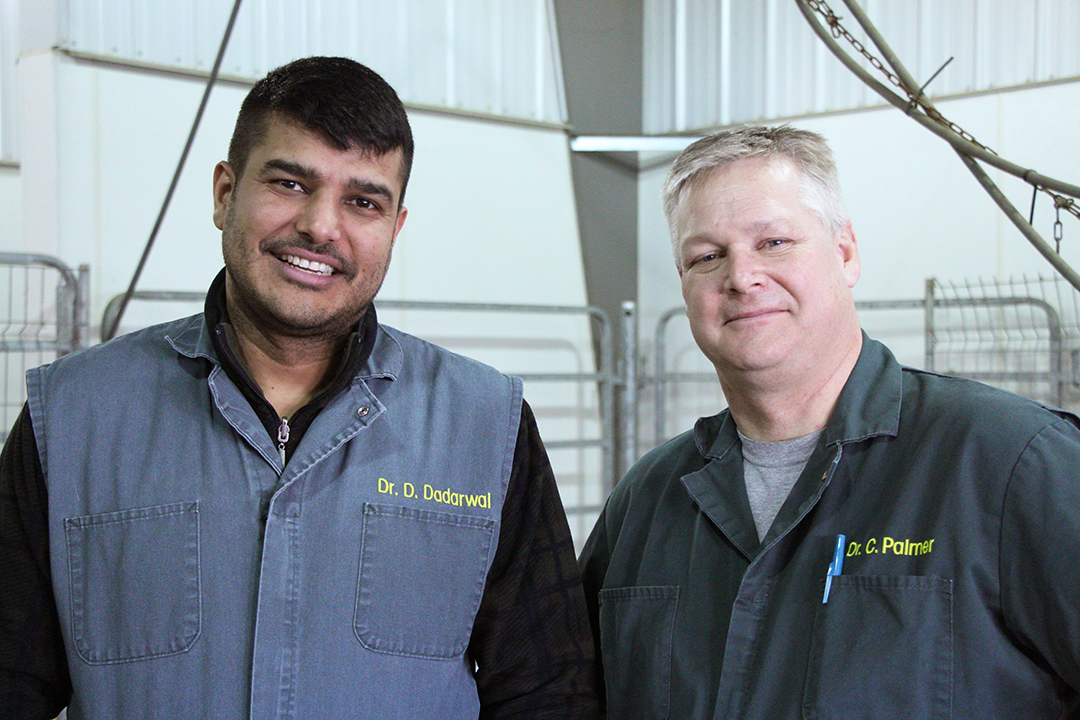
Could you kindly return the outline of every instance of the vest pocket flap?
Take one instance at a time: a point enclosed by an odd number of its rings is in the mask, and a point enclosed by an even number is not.
[[[68,518],[64,522],[71,592],[72,641],[80,657],[91,665],[140,660],[185,652],[194,644],[201,630],[200,597],[198,502],[180,503]]]
[[[443,659],[460,656],[466,650],[485,584],[495,526],[493,519],[394,506],[365,504],[354,625],[355,636],[368,649],[383,653]]]

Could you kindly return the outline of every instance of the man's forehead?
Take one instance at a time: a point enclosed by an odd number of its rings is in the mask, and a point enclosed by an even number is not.
[[[368,148],[354,145],[346,149],[341,148],[318,131],[288,119],[278,119],[267,123],[259,140],[252,148],[251,155],[256,160],[254,172],[264,172],[275,169],[283,170],[317,178],[324,177],[327,169],[326,164],[320,161],[323,157],[338,158],[345,156],[346,161],[358,164],[358,172],[349,173],[344,180],[348,186],[358,188],[369,185],[372,179],[370,169],[376,169],[378,174],[387,174],[386,180],[394,180],[390,185],[395,199],[400,197],[404,171],[404,160],[402,148],[395,148],[381,155]]]
[[[384,158],[393,158],[400,159],[402,152],[400,148],[396,148],[386,153],[378,154],[370,148],[353,143],[347,147],[343,147],[319,129],[311,127],[287,117],[273,116],[267,120],[252,147],[253,152],[265,151],[269,148],[290,145],[299,148],[313,148],[332,153],[353,155],[369,160],[380,161]]]
[[[788,163],[767,158],[751,158],[708,170],[692,178],[684,188],[677,207],[684,213],[689,210],[723,204],[736,211],[742,204],[760,201],[764,197],[775,195],[778,191],[784,196],[789,190],[798,193],[798,172]]]

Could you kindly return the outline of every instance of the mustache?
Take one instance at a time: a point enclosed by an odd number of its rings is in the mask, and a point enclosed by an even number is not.
[[[263,252],[276,255],[286,254],[291,250],[299,250],[317,255],[333,260],[336,267],[346,276],[351,277],[357,273],[355,264],[343,256],[333,243],[324,243],[320,245],[316,245],[297,236],[289,237],[266,238],[260,242],[259,249]]]

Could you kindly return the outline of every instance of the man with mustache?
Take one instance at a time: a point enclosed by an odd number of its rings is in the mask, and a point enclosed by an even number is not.
[[[8,719],[51,718],[66,706],[69,718],[585,718],[595,716],[590,635],[569,531],[547,458],[518,380],[378,323],[373,303],[406,215],[403,201],[414,145],[405,110],[395,92],[372,70],[344,58],[306,58],[276,69],[254,86],[241,107],[227,159],[213,170],[214,222],[221,231],[225,268],[210,286],[204,313],[126,336],[28,373],[29,400],[0,458],[0,563],[5,585],[0,601],[0,716]],[[444,490],[442,503],[414,491],[429,484]]]
[[[615,488],[580,558],[595,634],[601,649],[607,716],[614,719],[953,718],[1080,718],[1080,433],[1074,416],[977,383],[901,367],[888,349],[861,332],[851,291],[861,274],[858,247],[841,199],[832,155],[820,135],[788,127],[747,127],[710,136],[689,146],[669,171],[663,198],[694,341],[714,366],[729,408],[646,454]]]

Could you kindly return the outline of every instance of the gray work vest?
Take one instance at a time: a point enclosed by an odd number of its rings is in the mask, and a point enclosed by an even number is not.
[[[409,718],[476,718],[479,706],[467,644],[495,550],[520,420],[521,381],[402,333],[381,326],[368,365],[316,418],[283,469],[278,450],[244,397],[218,364],[201,315],[139,332],[28,372],[29,406],[47,485],[52,573],[74,690],[69,720],[157,718]]]

